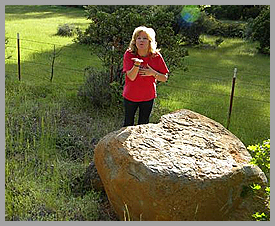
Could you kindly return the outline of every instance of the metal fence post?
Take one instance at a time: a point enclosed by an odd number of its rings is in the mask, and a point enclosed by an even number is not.
[[[228,115],[227,126],[226,128],[228,129],[230,124],[230,120],[232,111],[233,99],[234,95],[235,83],[237,71],[237,68],[234,68],[234,73],[232,81],[232,88],[231,92],[230,103]]]
[[[21,75],[20,60],[20,44],[19,33],[17,33],[17,45],[18,59],[18,78],[20,82],[21,80]]]
[[[52,83],[54,71],[54,64],[56,55],[55,46],[54,44],[53,56],[51,68],[51,75],[50,80]]]

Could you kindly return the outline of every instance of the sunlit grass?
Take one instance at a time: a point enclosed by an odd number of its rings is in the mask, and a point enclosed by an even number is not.
[[[246,42],[240,39],[224,38],[224,42],[220,46],[215,49],[205,48],[188,48],[189,56],[185,58],[185,63],[189,69],[186,71],[179,69],[171,76],[167,84],[161,84],[158,88],[160,106],[162,106],[168,112],[183,108],[187,108],[207,116],[227,126],[230,98],[232,86],[232,80],[235,66],[237,69],[237,77],[235,87],[231,120],[229,129],[247,145],[259,142],[270,137],[270,62],[269,57],[258,54],[251,55],[242,53],[252,49],[256,52],[257,43]],[[204,36],[203,38],[206,43],[214,43],[215,37]]]
[[[60,24],[71,23],[83,30],[88,26],[89,21],[85,19],[84,10],[55,6],[11,6],[5,5],[5,36],[9,41],[5,50],[5,56],[11,56],[5,63],[5,187],[5,220],[41,220],[45,221],[54,220],[60,221],[65,220],[97,220],[103,217],[99,215],[100,201],[99,193],[83,189],[83,183],[81,179],[88,165],[92,160],[92,144],[117,126],[117,113],[103,113],[96,109],[79,103],[77,99],[77,90],[84,80],[84,69],[88,66],[101,67],[101,63],[96,56],[92,55],[92,50],[88,46],[75,44],[72,37],[61,37],[56,35],[57,29]],[[21,61],[21,81],[19,82],[17,76],[17,33],[20,33]],[[51,67],[54,45],[59,55],[55,60],[55,65],[53,81],[50,83]]]
[[[81,188],[81,181],[78,181],[80,195],[72,190],[72,184],[84,174],[85,170],[92,160],[93,144],[109,132],[121,127],[123,116],[123,109],[97,109],[78,101],[77,91],[84,78],[83,69],[88,66],[102,67],[100,60],[93,54],[88,46],[75,44],[72,37],[61,37],[56,35],[58,25],[66,23],[74,24],[82,29],[86,28],[89,22],[85,17],[84,10],[55,6],[11,6],[5,5],[5,36],[9,38],[9,42],[4,54],[12,57],[5,61],[5,152],[6,156],[5,167],[5,220],[97,220],[103,217],[99,215],[100,195],[92,190],[84,192]],[[244,42],[239,39],[224,39],[223,43],[216,49],[209,49],[189,48],[189,56],[185,58],[185,63],[188,68],[186,72],[179,68],[170,78],[167,83],[158,85],[158,95],[151,119],[152,122],[157,122],[160,116],[178,109],[185,108],[198,112],[226,125],[228,112],[232,78],[234,67],[238,68],[234,101],[230,129],[235,134],[247,145],[256,143],[270,137],[270,119],[265,116],[270,114],[270,104],[262,101],[269,101],[270,81],[270,64],[269,57],[256,54],[257,43]],[[17,33],[20,34],[22,79],[19,83],[17,76],[17,63],[16,40]],[[53,81],[49,82],[54,43],[57,51],[61,50],[60,55],[56,58]],[[213,44],[216,38],[205,36],[205,41]],[[247,98],[258,99],[259,101],[252,101]]]

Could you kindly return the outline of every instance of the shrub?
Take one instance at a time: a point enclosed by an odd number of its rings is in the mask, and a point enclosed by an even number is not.
[[[250,145],[247,148],[250,153],[252,157],[252,159],[251,163],[252,163],[258,166],[265,174],[268,180],[268,184],[270,184],[270,139],[266,140],[264,140],[262,144]],[[269,186],[264,189],[258,184],[253,184],[252,188],[254,193],[257,195],[258,192],[265,192],[266,197],[267,197],[266,203],[267,209],[263,212],[257,212],[252,215],[253,218],[258,221],[269,221],[270,219],[270,188]]]
[[[232,37],[232,38],[236,37],[241,38],[245,35],[244,34],[246,27],[245,23],[236,23],[234,22],[230,23],[222,22],[210,15],[210,16],[205,15],[204,18],[203,24],[205,28],[205,34],[217,36],[228,37]]]
[[[90,105],[103,108],[104,107],[109,107],[121,101],[121,94],[122,90],[121,86],[117,83],[110,83],[109,78],[109,73],[106,71],[100,71],[90,67],[86,69],[86,73],[85,74],[86,80],[84,84],[79,88],[78,95],[82,100]]]
[[[264,172],[268,179],[269,182],[270,178],[270,139],[266,140],[264,140],[262,144],[250,145],[247,148],[249,151],[252,157],[252,163],[260,167],[263,172]]]
[[[110,73],[110,78],[107,79],[107,81],[119,81],[122,85],[122,65],[123,55],[128,46],[133,31],[135,27],[139,26],[145,22],[144,16],[139,13],[137,13],[137,9],[134,7],[130,8],[126,6],[109,7],[105,6],[88,6],[87,11],[92,22],[83,34],[79,29],[78,34],[76,41],[84,44],[88,44],[94,47],[92,52],[96,53],[100,60],[102,60],[103,64],[106,68],[106,70],[109,70],[113,72],[113,77]]]
[[[253,29],[253,22],[254,22],[253,18],[249,18],[247,21],[247,23],[245,27],[243,38],[246,40],[252,40],[253,38],[252,39]]]
[[[72,24],[62,24],[64,25],[60,25],[58,26],[57,35],[64,36],[73,36],[75,33],[76,29],[74,25]]]
[[[212,5],[210,6],[205,8],[205,10],[208,14],[212,14],[213,15],[218,19],[241,20],[240,19],[256,18],[258,16],[262,7],[261,5]]]
[[[198,6],[192,5],[188,5],[184,6],[180,14],[181,14],[180,21],[180,32],[183,36],[183,41],[188,45],[196,45],[200,44],[200,35],[204,33],[205,26],[203,25],[204,19],[204,13],[200,10]]]
[[[174,14],[166,10],[166,6],[86,6],[88,17],[92,22],[83,34],[79,29],[76,41],[94,46],[94,51],[103,62],[103,64],[108,70],[113,71],[113,76],[110,75],[109,82],[119,82],[122,86],[123,82],[122,68],[123,60],[123,55],[127,48],[135,28],[142,25],[153,28],[157,34],[158,47],[161,48],[164,57],[171,72],[176,67],[181,65],[183,59],[186,54],[186,50],[180,46],[180,36],[175,36],[173,28],[174,18]]]
[[[258,17],[254,19],[254,21],[252,27],[253,32],[252,33],[252,38],[257,41],[259,41],[260,45],[259,50],[261,53],[270,54],[270,7],[267,7],[263,9]]]
[[[6,53],[7,49],[6,51],[7,47],[8,43],[9,45],[9,38],[6,38],[5,36],[5,60],[12,58],[11,57],[11,55],[7,55]]]

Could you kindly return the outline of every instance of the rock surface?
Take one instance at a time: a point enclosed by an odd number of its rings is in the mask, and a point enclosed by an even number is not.
[[[96,146],[94,156],[95,164],[111,204],[121,220],[125,217],[127,207],[132,220],[172,220],[176,221],[187,220],[251,220],[251,215],[260,208],[264,208],[260,202],[247,189],[253,183],[266,184],[266,178],[263,172],[256,166],[249,164],[251,157],[242,142],[220,124],[204,116],[189,110],[180,110],[161,117],[159,124],[149,124],[126,127],[105,136]]]

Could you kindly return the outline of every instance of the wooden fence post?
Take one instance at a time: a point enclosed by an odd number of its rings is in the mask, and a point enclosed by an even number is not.
[[[20,82],[21,80],[21,75],[20,60],[20,44],[19,33],[17,33],[17,45],[18,59],[18,78]]]
[[[237,68],[234,68],[234,73],[232,81],[232,88],[231,92],[230,103],[228,115],[227,126],[226,128],[228,129],[229,127],[231,115],[232,112],[233,100],[234,95],[235,83],[237,71]]]

